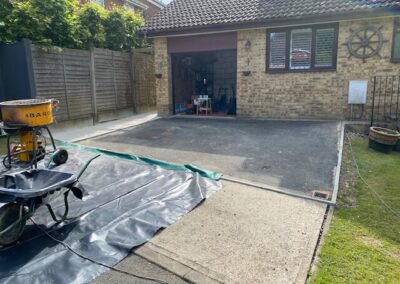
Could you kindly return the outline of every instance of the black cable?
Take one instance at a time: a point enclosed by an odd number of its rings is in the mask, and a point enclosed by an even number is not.
[[[98,265],[109,269],[113,271],[133,277],[141,279],[158,283],[163,284],[169,284],[169,283],[162,280],[157,279],[143,276],[139,275],[115,268],[92,259],[83,255],[72,248],[66,243],[62,241],[57,239],[49,234],[47,231],[42,228],[30,217],[31,222],[41,231],[48,237],[54,241],[62,245],[70,251],[81,258],[91,262]]]

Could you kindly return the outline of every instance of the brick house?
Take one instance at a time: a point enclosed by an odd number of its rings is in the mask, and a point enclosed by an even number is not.
[[[158,113],[163,116],[189,112],[198,98],[211,98],[215,114],[225,113],[248,118],[341,119],[350,117],[349,92],[350,81],[354,80],[367,90],[365,103],[358,103],[353,107],[361,109],[365,120],[371,108],[372,77],[378,75],[400,75],[400,22],[395,19],[400,13],[400,1],[380,0],[214,0],[207,1],[187,0],[175,0],[147,23],[144,32],[147,37],[154,39]]]
[[[81,3],[92,2],[98,3],[100,5],[108,9],[114,6],[123,6],[128,8],[133,9],[138,12],[143,14],[146,20],[147,20],[155,15],[163,8],[164,8],[164,4],[156,0],[81,0]]]

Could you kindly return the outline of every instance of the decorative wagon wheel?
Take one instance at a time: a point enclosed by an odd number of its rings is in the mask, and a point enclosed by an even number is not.
[[[387,42],[383,38],[382,31],[381,33],[382,26],[378,27],[370,26],[365,27],[361,27],[355,30],[350,29],[351,34],[346,44],[348,48],[350,55],[349,57],[353,56],[362,59],[364,63],[366,59],[372,57],[376,55],[381,57],[379,53],[382,47],[384,42]]]

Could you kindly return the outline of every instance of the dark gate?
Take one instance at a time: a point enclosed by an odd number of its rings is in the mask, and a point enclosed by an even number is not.
[[[373,79],[373,93],[372,104],[371,121],[371,125],[378,123],[398,123],[400,120],[400,76],[397,75],[389,76],[375,76]]]

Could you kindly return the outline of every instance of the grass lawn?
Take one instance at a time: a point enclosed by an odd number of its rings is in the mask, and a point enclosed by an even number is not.
[[[335,210],[333,219],[324,241],[318,262],[318,269],[310,279],[310,283],[400,283],[400,153],[382,154],[369,149],[367,138],[351,138],[351,148],[348,144],[344,151],[344,160],[342,174],[347,181],[342,180],[338,203],[339,208]],[[361,174],[369,187],[358,177],[353,157],[356,159]],[[386,208],[373,191],[374,190],[391,209]],[[352,147],[354,156],[350,153]]]

